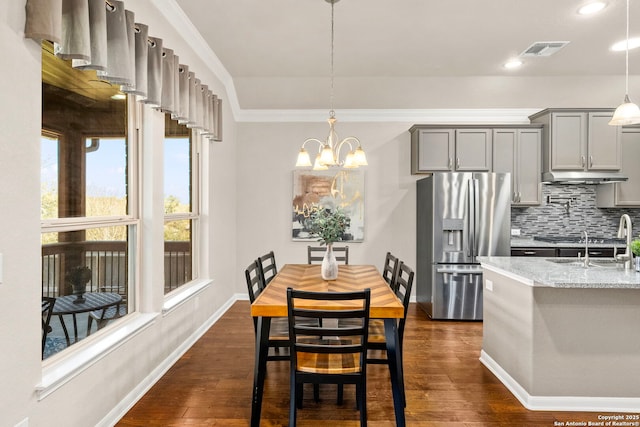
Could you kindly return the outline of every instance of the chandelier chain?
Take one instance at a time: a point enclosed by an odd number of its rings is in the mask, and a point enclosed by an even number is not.
[[[334,5],[335,1],[331,1],[331,24],[330,59],[330,117],[334,119],[335,115],[333,106],[334,100]]]

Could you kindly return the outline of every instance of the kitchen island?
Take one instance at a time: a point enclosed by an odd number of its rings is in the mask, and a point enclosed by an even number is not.
[[[481,362],[495,374],[528,409],[537,410],[615,411],[640,412],[640,274],[612,263],[586,268],[574,259],[515,257],[480,257],[483,270],[484,317]]]

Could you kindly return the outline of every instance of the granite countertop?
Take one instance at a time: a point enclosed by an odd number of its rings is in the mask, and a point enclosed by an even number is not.
[[[522,238],[511,238],[511,248],[518,248],[524,247],[533,248],[553,248],[562,247],[567,248],[584,247],[584,243],[571,243],[561,242],[563,243],[541,241],[530,238],[520,237]],[[607,248],[616,247],[624,249],[626,245],[618,243],[589,243],[589,248]]]
[[[640,289],[640,273],[633,270],[625,270],[622,265],[602,267],[597,266],[586,268],[576,262],[570,263],[555,263],[548,259],[572,261],[578,261],[574,258],[510,257],[478,257],[482,267],[516,278],[529,286],[538,287],[612,289],[616,288],[623,289]],[[591,258],[594,263],[599,259]]]

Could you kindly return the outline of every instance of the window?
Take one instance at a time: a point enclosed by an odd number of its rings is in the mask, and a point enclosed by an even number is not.
[[[170,114],[165,114],[164,166],[164,203],[165,213],[164,236],[165,247],[164,260],[164,289],[166,294],[194,279],[194,265],[196,261],[194,256],[195,232],[198,221],[198,193],[197,189],[198,165],[198,157],[193,138],[193,134],[190,129],[174,120],[170,120]]]
[[[132,309],[133,295],[132,271],[136,256],[135,237],[138,224],[136,205],[129,190],[136,186],[132,167],[135,147],[129,137],[127,100],[112,96],[120,93],[118,87],[98,78],[95,71],[73,69],[70,62],[54,57],[52,43],[44,42],[42,46],[42,114],[41,160],[42,296],[56,298],[54,314],[48,327],[43,326],[44,341],[43,358],[48,357],[72,345],[103,326],[125,315]],[[65,313],[60,321],[55,311]]]

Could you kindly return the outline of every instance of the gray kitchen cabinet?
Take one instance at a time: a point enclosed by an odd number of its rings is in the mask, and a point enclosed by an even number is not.
[[[502,128],[493,130],[493,172],[511,172],[512,206],[526,206],[541,205],[541,181],[542,129],[538,128]]]
[[[544,125],[543,146],[543,171],[615,171],[621,169],[621,133],[619,127],[607,125],[613,114],[613,109],[588,109],[584,110],[564,109],[546,109],[529,117],[532,123],[540,123]]]
[[[424,125],[420,126],[416,125],[410,129],[411,134],[412,160],[411,166],[412,174],[426,173],[440,171],[491,171],[492,133],[491,128],[448,127]]]
[[[622,127],[621,146],[622,158],[621,169],[623,174],[628,177],[628,181],[609,184],[598,185],[596,191],[596,207],[640,207],[640,168],[638,165],[638,159],[640,159],[640,127]]]

